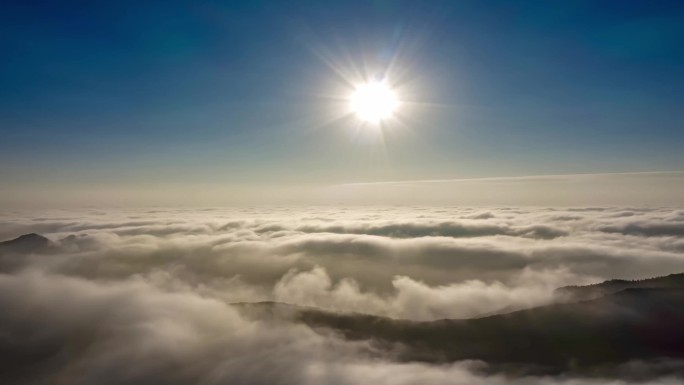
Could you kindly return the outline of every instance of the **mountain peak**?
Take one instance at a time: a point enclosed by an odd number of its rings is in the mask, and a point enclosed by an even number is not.
[[[39,251],[47,247],[50,243],[49,239],[37,233],[28,233],[7,241],[0,242],[0,251],[4,251],[18,253],[31,253]]]

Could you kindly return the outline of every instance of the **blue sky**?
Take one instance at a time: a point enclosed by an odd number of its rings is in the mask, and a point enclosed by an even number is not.
[[[677,1],[265,1],[4,2],[0,14],[2,60],[0,75],[0,176],[13,193],[107,186],[138,188],[207,184],[271,187],[399,180],[682,170],[684,163],[682,118],[684,101],[684,3]],[[352,115],[338,119],[349,91],[347,74],[364,75],[384,73],[396,84],[402,104],[395,123],[383,126],[381,137],[366,134]]]

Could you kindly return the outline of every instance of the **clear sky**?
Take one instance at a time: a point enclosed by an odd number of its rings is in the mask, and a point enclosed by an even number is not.
[[[57,199],[78,192],[91,194],[127,192],[149,196],[171,190],[181,191],[187,197],[209,188],[249,195],[252,191],[287,191],[301,187],[389,181],[684,170],[684,1],[408,1],[261,1],[192,1],[2,2],[0,13],[0,179],[5,203],[27,199]],[[401,103],[395,117],[378,128],[368,127],[348,111],[348,98],[356,83],[382,76],[391,83]]]

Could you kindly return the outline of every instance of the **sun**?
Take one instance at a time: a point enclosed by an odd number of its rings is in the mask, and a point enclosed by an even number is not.
[[[351,96],[351,109],[362,121],[372,123],[378,123],[393,116],[397,109],[399,104],[395,91],[391,89],[387,83],[383,81],[373,81],[358,86]]]

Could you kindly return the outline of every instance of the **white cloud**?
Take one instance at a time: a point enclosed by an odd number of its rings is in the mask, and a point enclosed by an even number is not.
[[[230,306],[192,291],[166,292],[144,281],[97,282],[37,272],[25,272],[15,275],[0,274],[0,324],[4,333],[0,343],[0,371],[3,383],[12,384],[178,384],[214,384],[233,383],[256,384],[354,384],[371,382],[381,384],[480,384],[487,385],[510,384],[627,384],[622,380],[582,379],[567,376],[553,377],[509,377],[483,374],[486,363],[467,362],[439,365],[394,362],[364,343],[353,343],[317,333],[304,326],[290,323],[267,322],[244,318]],[[648,373],[651,364],[632,364],[630,372]],[[671,384],[681,383],[678,379],[657,378],[648,383]]]
[[[393,292],[385,295],[364,291],[354,279],[346,278],[334,284],[324,269],[317,267],[309,271],[299,272],[291,269],[274,287],[274,299],[282,302],[340,311],[349,311],[387,316],[395,318],[418,320],[433,320],[447,318],[470,318],[504,310],[511,311],[550,303],[555,299],[554,289],[561,285],[578,282],[578,278],[564,270],[546,271],[523,270],[520,275],[515,277],[515,285],[506,285],[500,282],[484,282],[480,280],[472,280],[446,285],[432,286],[405,276],[397,276],[392,280]]]
[[[0,215],[0,238],[7,239],[29,232],[42,233],[55,243],[50,249],[27,256],[0,252],[0,325],[4,337],[0,338],[1,371],[16,384],[41,383],[62,377],[71,384],[164,383],[217,383],[350,384],[372,382],[383,384],[501,384],[505,383],[598,384],[603,380],[582,380],[569,377],[507,377],[482,374],[476,362],[435,365],[396,362],[368,346],[318,334],[300,324],[271,324],[244,318],[226,303],[269,300],[418,320],[470,317],[494,311],[546,304],[554,299],[553,290],[562,285],[587,283],[613,278],[640,278],[684,271],[684,236],[675,230],[684,223],[682,210],[663,208],[477,208],[457,207],[361,208],[313,207],[309,208],[272,208],[47,211],[39,213],[15,211]],[[651,370],[641,368],[635,363],[630,370]],[[662,379],[664,385],[678,380]]]
[[[319,307],[324,302],[341,310],[363,311],[412,318],[466,317],[502,308],[522,306],[521,297],[531,304],[546,303],[555,287],[614,278],[638,278],[684,271],[684,237],[676,235],[642,235],[606,230],[629,228],[636,223],[643,228],[657,228],[662,224],[677,227],[684,223],[680,210],[632,208],[500,208],[436,207],[343,209],[331,207],[287,208],[250,208],[191,210],[183,209],[50,211],[37,215],[25,212],[6,213],[0,220],[0,233],[6,238],[29,232],[41,232],[59,244],[48,255],[6,256],[0,258],[0,268],[8,272],[28,268],[94,279],[125,279],[132,276],[168,276],[167,283],[192,285],[227,300],[266,300],[279,298],[298,303],[312,301],[311,295],[303,292],[295,295],[289,280],[298,281],[315,272],[329,299],[317,299]],[[460,292],[479,288],[476,307],[457,301]],[[541,285],[519,279],[522,274],[552,277],[557,281]],[[409,287],[417,293],[424,288],[431,301],[411,301]],[[491,299],[494,292],[507,294]]]

